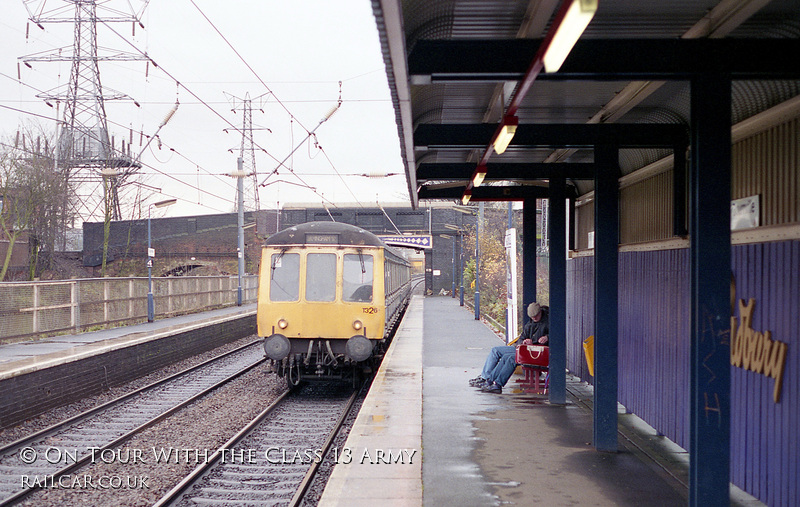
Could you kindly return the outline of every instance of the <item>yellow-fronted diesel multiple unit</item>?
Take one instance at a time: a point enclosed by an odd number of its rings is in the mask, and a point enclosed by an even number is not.
[[[360,373],[382,356],[389,333],[400,317],[410,295],[410,264],[402,255],[387,246],[374,234],[351,225],[331,222],[311,222],[286,229],[268,238],[262,251],[258,301],[258,335],[264,338],[265,353],[272,362],[274,371],[293,387],[303,380],[350,379],[357,381]]]

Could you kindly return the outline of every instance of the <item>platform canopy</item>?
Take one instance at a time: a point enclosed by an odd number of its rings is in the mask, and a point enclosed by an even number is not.
[[[620,180],[637,182],[672,168],[673,236],[690,236],[690,313],[681,317],[690,320],[689,405],[690,505],[728,505],[730,458],[730,351],[725,326],[730,320],[730,194],[732,142],[755,123],[777,125],[786,121],[785,104],[796,118],[800,102],[800,2],[792,0],[373,0],[412,206],[423,200],[477,201],[522,200],[530,211],[538,198],[549,198],[550,264],[550,403],[564,404],[567,306],[565,199],[592,195],[594,219],[594,423],[593,446],[603,452],[617,450],[617,361],[619,301],[618,278]],[[552,58],[563,30],[578,34],[560,63]],[[533,286],[529,300],[536,297],[535,262],[523,263],[524,286]],[[536,226],[523,227],[523,244],[536,245]],[[567,22],[574,13],[584,24]]]
[[[599,139],[624,139],[619,158],[622,177],[663,160],[672,153],[676,129],[689,132],[690,80],[701,73],[724,73],[733,79],[732,125],[800,94],[800,5],[794,0],[726,0],[718,2],[635,0],[584,0],[578,3],[596,4],[596,13],[558,71],[529,72],[559,21],[558,11],[565,3],[555,0],[373,0],[394,108],[411,201],[415,207],[421,199],[460,199],[471,187],[478,165],[485,164],[485,182],[473,191],[472,200],[522,199],[539,196],[541,186],[553,173],[566,176],[570,193],[582,195],[593,190],[593,143]],[[520,127],[503,155],[487,150],[495,133],[510,111]],[[658,125],[671,127],[637,141],[627,136],[639,126],[651,127]]]

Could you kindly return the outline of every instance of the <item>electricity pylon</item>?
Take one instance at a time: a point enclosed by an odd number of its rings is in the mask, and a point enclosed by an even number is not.
[[[246,175],[244,194],[244,209],[250,211],[260,210],[259,189],[257,178],[255,151],[255,145],[253,137],[254,130],[272,130],[265,128],[258,128],[254,129],[252,119],[253,100],[257,102],[259,111],[264,112],[262,107],[270,93],[263,94],[251,100],[248,92],[244,98],[239,98],[227,93],[225,93],[231,103],[234,114],[239,108],[243,113],[243,120],[241,132],[242,136],[239,155],[243,162],[242,170]]]
[[[72,46],[21,57],[22,61],[28,66],[33,62],[71,62],[71,70],[68,84],[37,95],[48,102],[56,101],[58,105],[64,104],[63,117],[57,127],[57,143],[55,153],[54,170],[63,172],[70,185],[76,189],[80,209],[75,209],[71,215],[85,220],[95,218],[101,205],[105,205],[105,220],[121,218],[118,189],[141,165],[131,157],[131,145],[123,140],[120,149],[116,149],[108,131],[105,102],[110,100],[133,99],[125,94],[101,87],[99,62],[149,60],[147,56],[100,48],[97,42],[97,24],[127,23],[143,27],[140,18],[150,0],[65,0],[54,7],[45,0],[23,0],[31,21],[41,28],[47,23],[74,23],[74,38]]]

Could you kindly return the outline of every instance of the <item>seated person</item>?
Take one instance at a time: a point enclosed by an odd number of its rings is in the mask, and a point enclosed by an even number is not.
[[[469,381],[470,385],[481,388],[484,392],[502,393],[502,388],[507,382],[516,368],[516,347],[512,345],[522,337],[521,345],[530,345],[534,344],[549,345],[549,314],[548,310],[535,302],[528,306],[527,313],[531,320],[526,323],[520,336],[508,345],[493,347],[486,360],[481,375]]]

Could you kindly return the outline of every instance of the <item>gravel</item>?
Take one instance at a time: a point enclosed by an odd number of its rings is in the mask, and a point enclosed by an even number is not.
[[[80,482],[77,487],[71,484],[65,489],[50,488],[33,494],[21,504],[40,507],[73,505],[112,506],[117,507],[151,505],[195,468],[197,457],[209,456],[236,432],[259,413],[284,390],[283,383],[270,373],[266,365],[261,365],[243,376],[134,437],[119,449],[118,453],[105,460],[98,459],[69,478]],[[169,451],[171,458],[157,463],[153,449]],[[93,481],[87,488],[86,476],[92,477]]]
[[[152,383],[226,352],[254,341],[256,336],[252,335],[229,343],[202,354],[197,355],[174,364],[168,367],[102,393],[52,410],[12,427],[0,430],[0,447],[76,415],[82,412],[112,400]]]
[[[211,394],[181,410],[169,418],[137,435],[114,452],[97,456],[95,462],[73,473],[65,483],[66,488],[50,487],[32,494],[21,504],[40,507],[79,505],[125,507],[130,506],[150,506],[170,490],[196,467],[197,460],[209,456],[236,432],[277,398],[285,389],[285,382],[268,371],[269,367],[263,364]],[[254,341],[255,336],[249,336],[180,362],[169,367],[103,393],[53,410],[13,427],[0,431],[0,445],[11,442],[98,405],[102,404],[225,352]],[[303,505],[316,506],[333,468],[331,456],[323,461]],[[342,448],[368,388],[362,394],[333,445]],[[155,461],[154,450],[171,451],[169,460]]]

